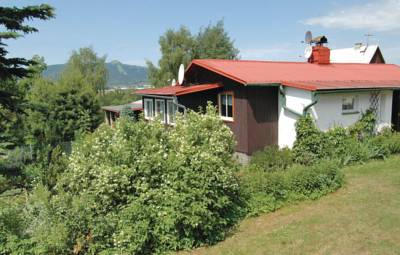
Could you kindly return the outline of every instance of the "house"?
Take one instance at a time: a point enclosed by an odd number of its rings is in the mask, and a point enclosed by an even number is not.
[[[337,49],[330,51],[330,63],[362,63],[366,64],[379,63],[385,63],[382,53],[378,45],[365,45],[361,43],[356,43],[353,47],[349,48]]]
[[[184,82],[180,85],[140,90],[135,93],[142,95],[145,118],[150,120],[159,115],[166,124],[174,124],[174,112],[189,109],[196,110],[200,107],[205,107],[208,101],[218,106],[220,117],[232,130],[237,142],[236,153],[240,161],[246,162],[252,154],[268,145],[276,144],[282,147],[292,147],[296,137],[295,124],[298,118],[309,112],[320,130],[327,130],[337,125],[348,126],[357,121],[363,112],[370,108],[376,109],[379,129],[393,124],[395,129],[400,131],[400,66],[390,64],[330,63],[330,49],[321,44],[316,44],[312,49],[312,53],[307,62],[289,62],[267,61],[202,59],[193,60],[186,70],[184,76]]]
[[[135,118],[138,118],[143,109],[142,106],[143,105],[142,100],[139,100],[123,105],[107,106],[104,106],[100,108],[104,111],[105,118],[105,122],[109,125],[113,126],[116,119],[120,117],[120,114],[123,109],[126,108],[130,109],[134,114]]]

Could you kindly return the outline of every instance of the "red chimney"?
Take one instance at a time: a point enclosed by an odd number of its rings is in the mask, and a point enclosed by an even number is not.
[[[329,64],[330,62],[330,49],[327,47],[321,45],[317,45],[312,47],[312,54],[310,58],[309,57],[308,62],[312,63],[323,64]]]

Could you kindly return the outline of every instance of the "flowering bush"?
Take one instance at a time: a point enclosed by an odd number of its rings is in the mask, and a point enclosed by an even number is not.
[[[30,215],[43,215],[34,219],[35,224],[31,231],[31,242],[44,253],[64,253],[68,250],[78,254],[82,253],[125,254],[147,254],[188,248],[204,244],[212,244],[224,238],[227,230],[235,224],[244,212],[238,182],[234,174],[238,167],[232,159],[235,143],[231,132],[217,116],[215,108],[208,106],[205,115],[189,111],[185,117],[178,116],[176,126],[172,128],[166,127],[159,122],[132,121],[122,118],[113,129],[105,125],[101,126],[92,134],[75,143],[68,166],[55,187],[56,194],[49,198],[39,199],[33,194],[30,208],[40,208],[40,210],[32,209]],[[43,232],[43,225],[50,231]],[[58,233],[51,230],[61,229]]]

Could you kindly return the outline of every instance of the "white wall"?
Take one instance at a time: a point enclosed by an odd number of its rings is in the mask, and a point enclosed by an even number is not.
[[[289,147],[291,148],[296,138],[295,124],[299,116],[287,110],[283,110],[283,101],[281,96],[279,96],[279,109],[278,132],[278,144],[281,148],[285,147]],[[306,106],[312,102],[311,93],[312,92],[304,90],[288,87],[286,87],[286,106],[291,109],[295,110],[300,113],[302,113],[305,106]]]
[[[311,108],[310,112],[315,120],[318,128],[324,131],[336,126],[342,126],[347,127],[360,119],[362,113],[366,111],[370,106],[370,102],[371,92],[360,92],[342,93],[338,93],[324,94],[318,94],[318,103]],[[292,147],[296,137],[295,126],[298,116],[288,111],[283,109],[282,102],[282,98],[279,99],[280,104],[278,139],[278,143],[280,147]],[[302,113],[305,106],[312,102],[311,92],[293,88],[286,88],[286,106],[299,112]],[[391,125],[392,99],[392,91],[381,91],[380,96],[378,112],[378,129]],[[346,114],[342,114],[342,99],[347,96],[356,96],[358,100],[358,113]]]

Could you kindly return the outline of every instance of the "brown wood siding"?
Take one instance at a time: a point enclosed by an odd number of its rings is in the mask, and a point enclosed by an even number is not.
[[[212,90],[204,91],[196,93],[189,94],[181,96],[178,97],[178,102],[183,105],[190,109],[197,111],[198,111],[200,107],[203,111],[207,105],[207,102],[210,101],[213,105],[217,105],[218,102],[217,99],[220,89],[214,89]]]
[[[266,146],[276,144],[278,143],[278,87],[247,87],[247,97],[249,104],[247,116],[248,120],[248,145],[249,143],[248,153],[251,154],[262,149]]]
[[[385,61],[381,52],[379,48],[378,48],[370,62],[371,63],[375,63],[373,64],[377,63],[384,64],[385,62]]]
[[[214,105],[218,105],[218,92],[225,91],[232,91],[234,94],[234,118],[233,122],[224,122],[229,126],[233,133],[237,142],[236,151],[250,155],[256,151],[262,149],[267,145],[278,144],[278,88],[274,87],[264,87],[246,86],[216,73],[210,71],[201,67],[196,66],[191,68],[187,74],[187,78],[186,82],[190,84],[213,83],[218,82],[225,86],[221,89],[210,91],[208,93],[216,93],[212,97],[216,100]],[[201,97],[197,97],[198,93],[186,98],[179,97],[179,102],[195,110],[196,105],[204,105],[204,101]],[[205,99],[208,96],[203,95]]]

